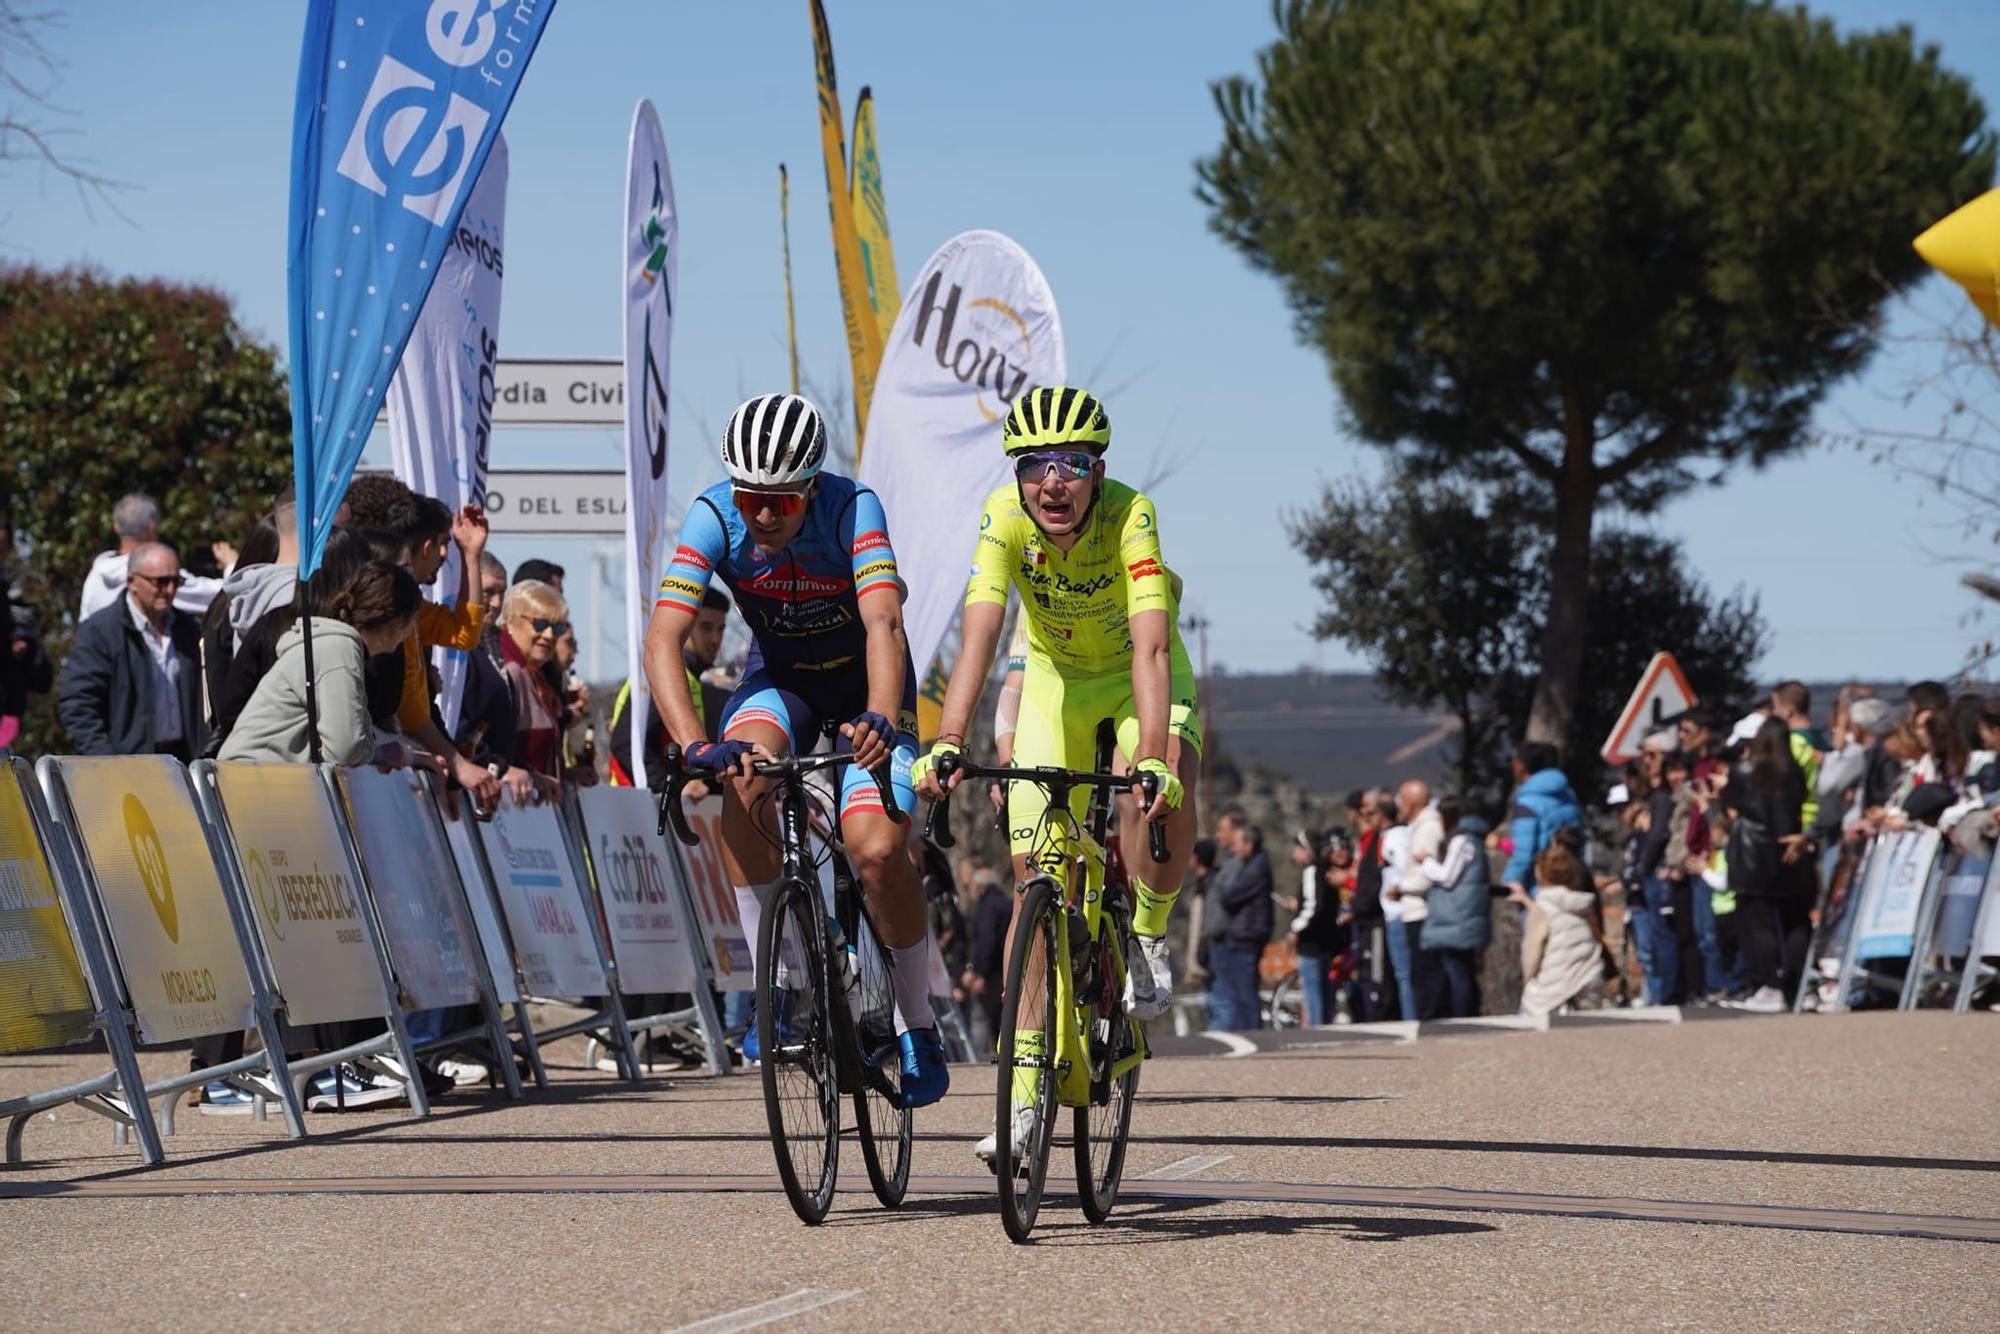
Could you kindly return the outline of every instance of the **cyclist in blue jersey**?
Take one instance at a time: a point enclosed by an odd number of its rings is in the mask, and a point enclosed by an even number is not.
[[[915,754],[915,679],[900,613],[904,595],[880,500],[851,479],[820,471],[827,450],[824,423],[810,403],[795,395],[771,394],[748,400],[731,416],[720,451],[729,479],[704,491],[691,506],[659,590],[646,641],[646,676],[669,737],[682,747],[686,764],[725,778],[724,853],[747,936],[754,949],[763,908],[781,871],[776,830],[766,802],[763,829],[753,822],[754,802],[767,784],[751,775],[752,762],[815,746],[825,719],[841,719],[840,743],[857,761],[842,772],[841,815],[846,854],[863,886],[880,941],[890,951],[904,1104],[924,1106],[943,1096],[949,1078],[930,1000],[925,899],[904,845],[909,824],[885,809],[872,773],[888,767],[894,799],[903,814],[916,809],[908,771]],[[744,678],[722,711],[716,742],[706,742],[681,663],[683,647],[712,576],[728,586],[754,637]],[[745,1054],[757,1058],[754,1023]]]

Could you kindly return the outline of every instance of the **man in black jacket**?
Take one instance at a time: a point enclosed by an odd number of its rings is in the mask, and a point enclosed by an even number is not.
[[[1234,875],[1217,878],[1207,910],[1220,914],[1224,921],[1207,929],[1210,940],[1210,1028],[1235,1031],[1262,1027],[1258,966],[1273,929],[1273,872],[1259,832],[1240,808],[1230,808],[1218,820],[1217,838],[1238,860]]]
[[[94,756],[168,753],[184,761],[200,751],[206,730],[201,703],[198,620],[172,605],[182,580],[177,554],[163,543],[145,543],[130,553],[126,595],[83,621],[64,665],[57,702],[57,716],[76,744],[77,753]]]

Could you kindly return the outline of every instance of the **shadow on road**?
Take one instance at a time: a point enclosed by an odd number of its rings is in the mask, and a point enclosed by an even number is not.
[[[1497,1225],[1458,1219],[1367,1218],[1329,1214],[1330,1206],[1291,1207],[1287,1212],[1265,1204],[1258,1213],[1212,1214],[1224,1201],[1143,1200],[1121,1201],[1107,1223],[1095,1226],[1068,1212],[1075,1208],[1074,1196],[1049,1195],[1032,1244],[1055,1246],[1131,1245],[1228,1237],[1293,1237],[1378,1242],[1497,1232]],[[998,1231],[995,1199],[989,1195],[912,1198],[895,1212],[869,1208],[831,1214],[824,1225],[829,1228],[890,1226],[938,1217],[991,1216]]]

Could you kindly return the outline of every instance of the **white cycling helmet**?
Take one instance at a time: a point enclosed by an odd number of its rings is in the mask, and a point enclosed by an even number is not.
[[[769,394],[747,400],[734,411],[722,438],[721,457],[727,471],[736,482],[751,487],[788,487],[815,477],[826,455],[827,435],[818,411],[802,397],[789,394]]]

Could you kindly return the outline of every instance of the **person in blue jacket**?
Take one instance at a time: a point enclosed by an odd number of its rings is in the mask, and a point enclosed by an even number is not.
[[[1509,822],[1513,848],[1502,878],[1512,897],[1525,901],[1531,894],[1534,860],[1553,840],[1556,830],[1566,826],[1582,827],[1581,806],[1567,778],[1558,766],[1558,754],[1554,746],[1544,742],[1525,741],[1517,748],[1511,764],[1518,785]]]

